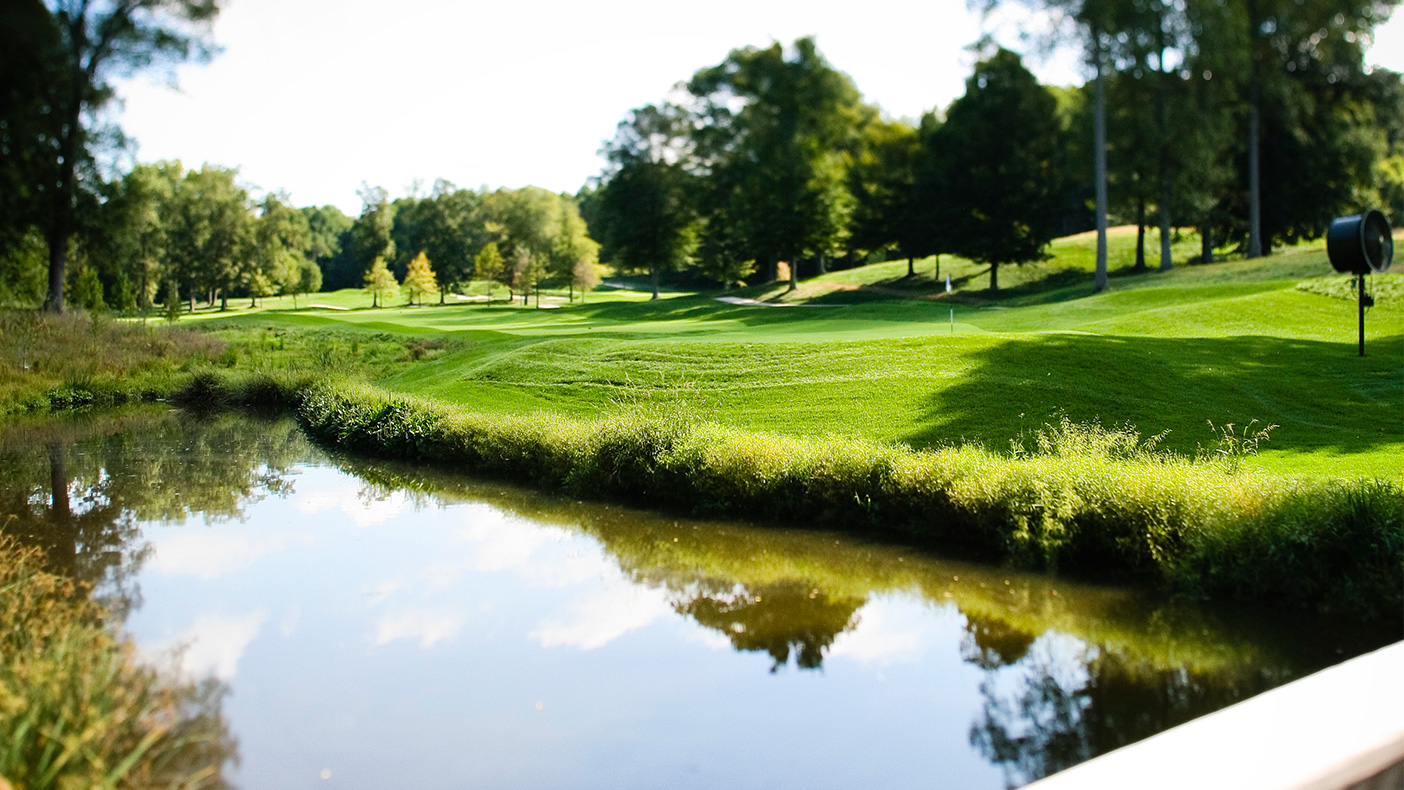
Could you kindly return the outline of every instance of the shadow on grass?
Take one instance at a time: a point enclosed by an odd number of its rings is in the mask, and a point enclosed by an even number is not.
[[[1369,341],[1366,358],[1358,358],[1351,344],[1255,336],[1203,339],[1058,335],[1013,339],[970,353],[976,364],[958,383],[929,395],[919,430],[903,438],[917,447],[974,439],[997,451],[1007,449],[1009,440],[1055,420],[1061,412],[1076,422],[1098,420],[1106,426],[1134,425],[1145,437],[1170,430],[1162,446],[1185,453],[1216,445],[1217,438],[1206,423],[1244,425],[1256,418],[1261,425],[1279,424],[1265,450],[1364,452],[1404,443],[1397,410],[1404,392],[1399,376],[1399,334]]]

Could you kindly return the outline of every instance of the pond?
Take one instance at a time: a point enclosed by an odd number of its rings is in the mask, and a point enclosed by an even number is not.
[[[291,422],[237,414],[202,418],[174,411],[142,411],[11,425],[0,428],[0,531],[43,548],[50,565],[86,583],[107,603],[148,660],[227,685],[223,711],[238,742],[239,761],[225,770],[240,787],[416,788],[501,787],[1015,787],[1402,637],[1398,623],[1371,629],[1309,616],[1180,603],[1144,590],[1014,572],[840,534],[707,522],[563,498],[513,485],[329,454],[308,443]]]

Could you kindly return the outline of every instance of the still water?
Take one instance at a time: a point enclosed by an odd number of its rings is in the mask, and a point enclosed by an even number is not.
[[[1401,637],[1399,625],[1369,630],[1307,617],[1187,606],[1141,591],[1017,573],[841,535],[697,521],[556,497],[509,485],[328,454],[310,445],[291,423],[236,415],[202,419],[176,412],[137,412],[0,429],[0,531],[43,547],[53,566],[94,586],[149,660],[228,685],[224,706],[241,757],[228,776],[242,788],[435,788],[850,787],[1000,788],[1017,786]]]

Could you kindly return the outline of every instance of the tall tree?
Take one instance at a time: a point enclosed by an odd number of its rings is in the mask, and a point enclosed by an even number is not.
[[[208,165],[199,170],[186,172],[174,197],[168,217],[167,237],[169,258],[168,277],[187,290],[192,312],[196,293],[204,290],[212,303],[217,296],[227,299],[229,290],[238,284],[244,262],[250,257],[253,225],[247,193],[236,184],[236,171]]]
[[[69,243],[76,229],[75,221],[79,195],[95,179],[88,170],[99,137],[100,111],[115,96],[109,80],[142,69],[172,65],[195,56],[207,56],[211,50],[208,40],[210,25],[220,9],[221,0],[113,0],[104,3],[87,0],[51,0],[50,29],[39,36],[39,42],[53,42],[53,49],[42,55],[41,77],[48,90],[45,100],[47,121],[44,131],[43,177],[36,195],[43,214],[41,220],[49,252],[49,289],[43,308],[54,313],[63,311],[63,290]]]
[[[619,124],[615,137],[603,148],[609,163],[596,200],[598,224],[618,270],[648,272],[654,300],[659,298],[659,272],[677,270],[689,263],[696,249],[699,217],[691,195],[695,185],[684,164],[691,157],[690,120],[683,108],[667,103],[636,108]]]
[[[723,221],[733,223],[756,258],[764,262],[763,277],[774,280],[781,260],[791,263],[791,286],[796,285],[800,256],[825,254],[842,243],[852,205],[845,174],[859,146],[861,127],[876,117],[848,76],[834,69],[821,55],[811,37],[796,40],[789,56],[781,45],[734,50],[722,64],[697,72],[687,87],[698,100],[700,117],[695,127],[699,165],[716,192],[710,207],[727,212]],[[708,229],[717,227],[709,216]]]
[[[248,265],[244,267],[243,276],[245,286],[251,286],[255,282],[281,285],[283,292],[297,294],[297,288],[304,284],[303,270],[308,261],[306,254],[311,245],[311,232],[306,215],[285,203],[286,197],[270,193],[260,205],[260,214],[254,232],[254,249]],[[249,287],[251,299],[256,289]]]
[[[990,291],[998,290],[997,268],[1002,264],[1014,264],[1046,258],[1045,247],[1053,237],[1058,193],[1053,165],[1060,139],[1056,100],[1023,66],[1017,55],[1003,48],[978,64],[966,87],[966,94],[952,104],[938,133],[939,168],[950,196],[947,202],[951,214],[950,251],[990,266]]]
[[[300,210],[307,218],[309,235],[308,258],[314,261],[321,271],[324,285],[330,289],[357,287],[361,284],[362,269],[355,259],[351,233],[353,221],[335,206],[326,205],[319,207],[305,207]]]
[[[1051,30],[1065,30],[1069,27],[1062,22],[1070,22],[1078,41],[1084,48],[1087,61],[1093,72],[1093,180],[1097,236],[1094,292],[1104,291],[1109,285],[1107,263],[1107,235],[1108,221],[1106,99],[1105,73],[1108,67],[1110,42],[1115,38],[1113,13],[1126,0],[1013,0],[1029,7],[1049,12],[1058,17]],[[988,12],[1007,0],[967,0],[968,4]]]
[[[395,208],[390,202],[384,189],[363,184],[358,192],[363,204],[362,212],[351,227],[351,241],[355,259],[363,273],[368,273],[378,259],[385,263],[393,259],[396,251],[396,244],[393,237]]]
[[[855,201],[851,221],[851,237],[849,243],[855,255],[865,257],[870,253],[895,248],[909,259],[909,275],[914,273],[911,267],[915,250],[909,250],[907,227],[912,221],[912,191],[915,183],[917,162],[921,152],[920,138],[915,128],[903,121],[877,119],[864,127],[860,150],[849,172],[849,190]]]

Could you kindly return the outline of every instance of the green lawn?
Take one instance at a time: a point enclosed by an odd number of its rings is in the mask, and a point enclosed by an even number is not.
[[[359,290],[313,295],[293,311],[290,301],[266,299],[262,310],[196,314],[221,326],[325,327],[455,338],[444,353],[407,367],[379,382],[389,389],[436,397],[490,413],[556,412],[590,417],[645,405],[748,428],[805,434],[855,435],[924,447],[973,439],[995,448],[1061,414],[1111,425],[1132,424],[1148,435],[1170,430],[1166,445],[1189,453],[1214,441],[1207,422],[1279,424],[1257,463],[1271,470],[1310,475],[1399,477],[1404,456],[1404,305],[1385,299],[1367,315],[1367,357],[1355,356],[1355,304],[1296,288],[1302,280],[1333,277],[1320,242],[1280,251],[1266,260],[1178,266],[1168,273],[1134,273],[1129,269],[1135,232],[1112,234],[1113,290],[1091,296],[1092,242],[1086,235],[1057,241],[1049,262],[1000,269],[1001,294],[988,294],[986,269],[946,256],[941,261],[957,290],[948,298],[931,259],[919,262],[917,277],[906,277],[906,262],[881,263],[806,280],[796,294],[776,286],[703,294],[674,294],[653,303],[639,291],[593,291],[585,304],[566,302],[564,292],[543,292],[543,310],[514,304],[471,302],[373,309]],[[1186,233],[1175,245],[1177,260],[1199,254],[1198,238]],[[731,304],[716,296],[777,301],[773,304]],[[1146,241],[1153,266],[1159,251],[1153,232]]]

